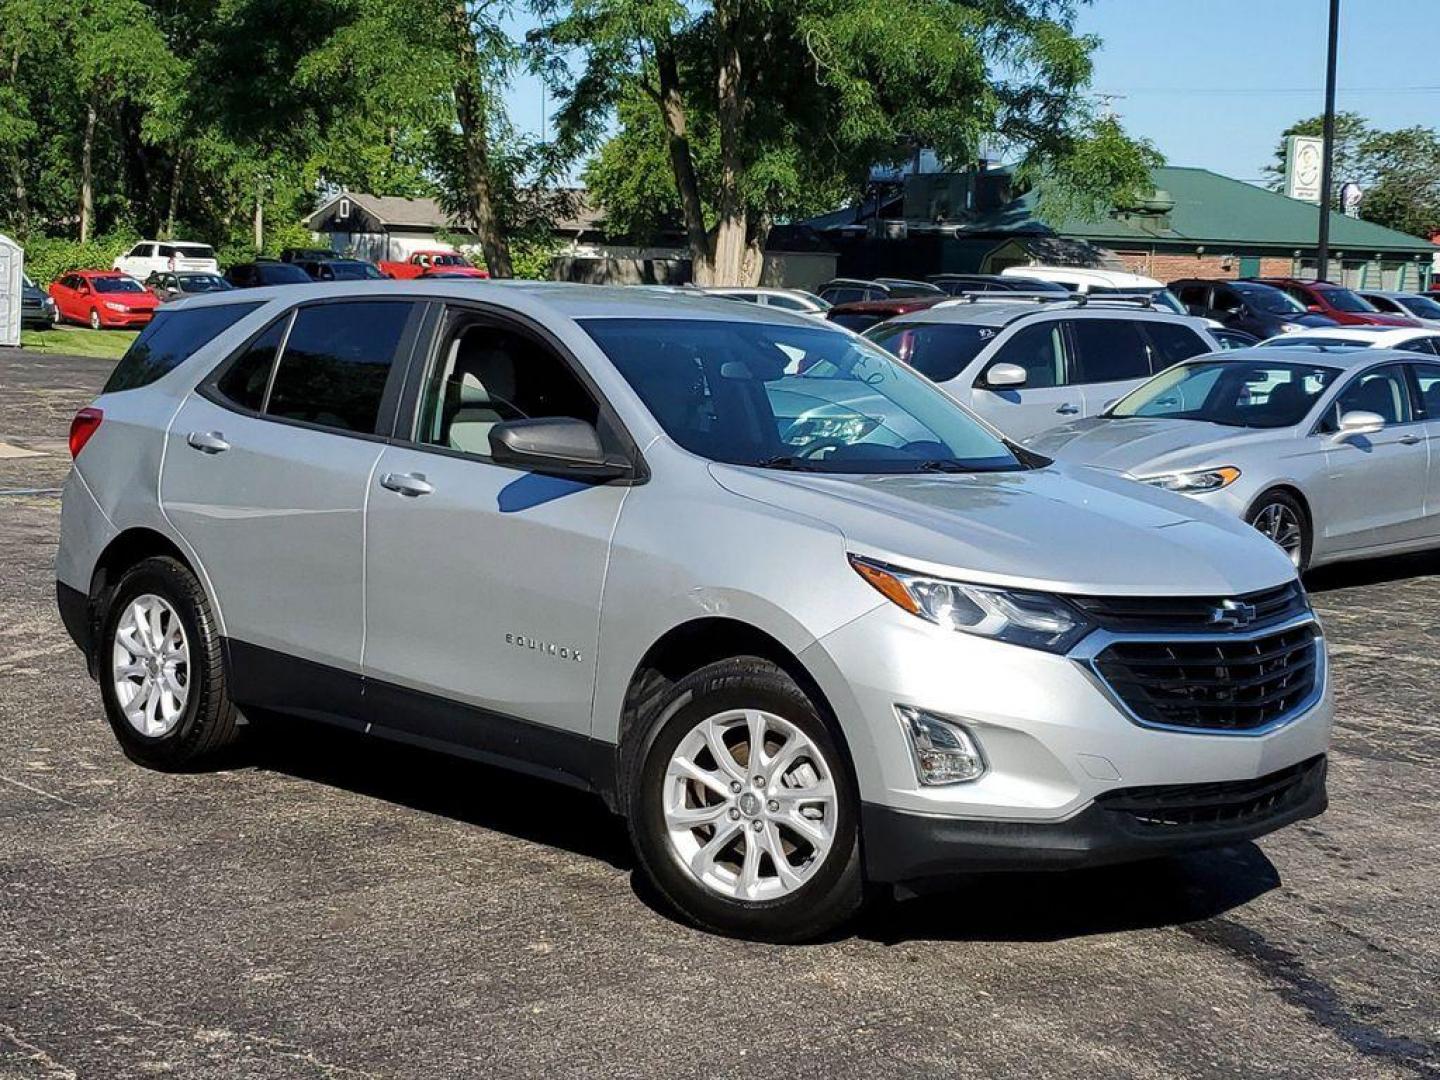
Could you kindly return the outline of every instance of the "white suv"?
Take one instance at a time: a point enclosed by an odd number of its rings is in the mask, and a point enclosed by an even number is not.
[[[88,659],[113,730],[131,758],[162,768],[192,767],[235,740],[243,717],[307,718],[494,763],[593,791],[627,819],[641,869],[678,911],[702,926],[780,941],[811,937],[849,917],[869,882],[912,882],[970,869],[1081,866],[1243,841],[1323,810],[1330,715],[1323,639],[1289,559],[1251,528],[1180,497],[1101,472],[1057,466],[1009,444],[896,359],[846,331],[785,312],[684,293],[552,285],[419,281],[322,285],[191,298],[161,309],[93,404],[75,417],[56,571],[61,617]]]
[[[117,257],[112,265],[114,269],[144,282],[154,273],[164,273],[180,271],[202,272],[218,274],[219,268],[213,249],[207,245],[187,242],[167,242],[146,240],[136,244],[124,255]]]

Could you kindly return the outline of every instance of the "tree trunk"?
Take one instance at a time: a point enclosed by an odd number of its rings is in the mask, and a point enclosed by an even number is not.
[[[185,151],[182,149],[177,151],[173,166],[171,180],[164,231],[165,239],[173,239],[177,214],[185,156]]]
[[[753,285],[759,278],[759,267],[754,268],[754,279],[749,278],[747,266],[751,235],[750,225],[740,189],[744,116],[744,75],[738,42],[739,16],[734,0],[720,0],[715,5],[718,42],[717,109],[720,149],[717,208],[718,212],[713,251],[712,284],[728,286]]]
[[[264,184],[263,179],[258,181],[256,185],[253,218],[253,242],[257,256],[263,251],[264,243]]]
[[[16,202],[17,228],[22,237],[28,233],[30,213],[30,207],[24,173],[23,151],[18,150],[11,162],[13,188]],[[9,74],[9,84],[13,86],[18,80],[18,74],[21,55],[21,46],[17,44],[12,55]]]
[[[81,170],[81,198],[79,232],[79,239],[82,244],[88,242],[93,225],[94,209],[92,164],[95,134],[98,116],[98,108],[93,96],[87,103],[86,117],[83,135]]]
[[[483,90],[479,85],[479,60],[466,0],[455,0],[451,9],[452,28],[461,72],[455,89],[457,113],[463,149],[467,202],[487,267],[492,278],[512,278],[513,272],[508,242],[495,209],[488,152],[487,119]]]
[[[685,227],[692,260],[692,279],[699,285],[713,284],[714,256],[706,226],[693,157],[688,138],[686,112],[679,84],[678,69],[672,41],[667,38],[656,44],[656,60],[659,85],[659,105],[667,137],[667,148],[673,175],[682,206]]]

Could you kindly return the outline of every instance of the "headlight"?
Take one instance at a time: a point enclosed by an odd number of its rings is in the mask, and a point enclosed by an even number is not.
[[[118,312],[128,312],[128,306],[120,303],[106,301],[104,303],[104,307],[110,310]]]
[[[953,630],[1058,653],[1065,652],[1091,629],[1079,611],[1058,597],[1039,593],[976,585],[915,574],[852,554],[849,561],[858,574],[889,600],[914,615]]]
[[[1225,466],[1206,470],[1197,470],[1156,476],[1136,478],[1148,484],[1171,491],[1183,493],[1201,493],[1219,490],[1228,486],[1240,477],[1241,472],[1237,467]]]

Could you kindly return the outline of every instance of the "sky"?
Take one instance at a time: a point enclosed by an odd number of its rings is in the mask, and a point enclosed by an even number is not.
[[[1328,0],[1097,0],[1081,9],[1076,30],[1097,35],[1104,41],[1096,57],[1095,91],[1122,95],[1111,104],[1130,134],[1151,139],[1172,165],[1204,167],[1240,180],[1258,181],[1282,130],[1296,120],[1322,113]],[[1337,109],[1358,111],[1379,127],[1440,126],[1440,0],[1341,0]],[[537,134],[550,107],[535,79],[519,79],[506,95],[513,123]],[[510,28],[519,35],[529,26],[523,17]]]

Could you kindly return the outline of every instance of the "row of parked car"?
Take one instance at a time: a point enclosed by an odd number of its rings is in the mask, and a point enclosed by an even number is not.
[[[201,243],[142,241],[116,259],[111,270],[83,269],[65,272],[51,283],[47,295],[26,276],[21,319],[25,325],[40,327],[66,322],[89,325],[93,329],[142,327],[148,324],[158,306],[171,300],[241,288],[271,287],[326,282],[427,278],[483,278],[489,275],[458,253],[441,250],[416,251],[406,261],[373,263],[362,259],[341,257],[327,249],[289,248],[277,259],[263,259],[231,265],[222,275],[213,249]]]

